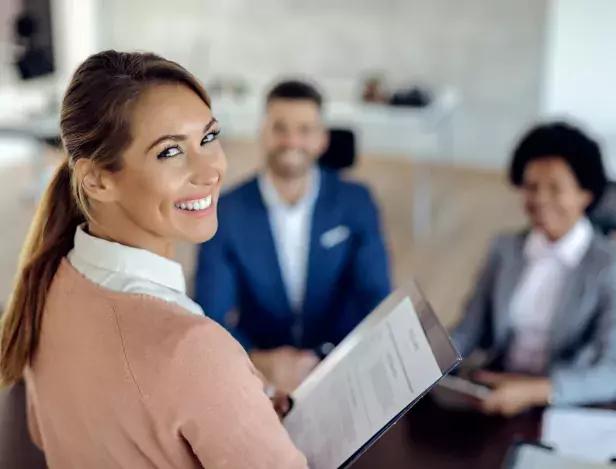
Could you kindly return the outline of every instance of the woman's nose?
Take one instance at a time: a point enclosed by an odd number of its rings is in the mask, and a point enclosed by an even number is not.
[[[213,166],[209,166],[207,167],[202,167],[197,171],[195,173],[193,179],[194,183],[198,185],[212,186],[216,185],[220,182],[221,176],[220,172]]]
[[[540,190],[535,194],[534,201],[536,205],[544,205],[550,202],[551,198],[551,197],[550,193],[546,190]]]
[[[193,180],[194,184],[211,186],[219,184],[225,172],[226,166],[226,160],[223,152],[219,150],[219,152],[207,154],[202,154],[196,153],[193,158],[192,168],[193,174]]]
[[[222,172],[218,166],[212,162],[201,162],[193,165],[193,173],[192,178],[193,182],[197,185],[202,185],[211,186],[216,185],[219,183],[222,176]]]

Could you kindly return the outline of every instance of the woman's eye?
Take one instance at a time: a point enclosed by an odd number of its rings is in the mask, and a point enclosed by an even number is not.
[[[169,147],[167,148],[157,155],[158,159],[164,159],[173,157],[178,155],[182,152],[178,146],[172,146],[174,147]]]
[[[202,145],[205,144],[209,143],[217,139],[220,134],[221,130],[217,130],[206,134],[201,143]]]

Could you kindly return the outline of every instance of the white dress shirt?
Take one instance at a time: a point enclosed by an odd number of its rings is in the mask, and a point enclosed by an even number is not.
[[[186,295],[186,283],[182,268],[180,264],[146,250],[130,247],[91,236],[80,225],[75,232],[74,247],[67,256],[71,265],[85,277],[91,281],[107,289],[118,292],[148,295],[177,304],[195,314],[204,315],[202,309]]]
[[[303,304],[306,286],[313,212],[315,203],[318,196],[320,184],[320,174],[318,169],[314,168],[311,173],[307,191],[301,199],[295,204],[291,205],[282,199],[268,177],[263,174],[258,181],[260,191],[267,210],[281,273],[291,307],[296,312],[300,311]]]
[[[526,266],[512,298],[510,313],[513,330],[513,340],[508,350],[505,364],[508,371],[536,374],[545,374],[547,366],[549,339],[555,313],[560,303],[567,280],[587,252],[593,237],[593,229],[588,219],[583,218],[562,238],[556,242],[551,242],[541,233],[534,231],[528,236],[524,248],[524,254],[526,258]]]

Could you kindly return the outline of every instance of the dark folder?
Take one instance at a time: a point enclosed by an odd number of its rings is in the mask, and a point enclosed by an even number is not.
[[[315,370],[293,395],[295,406],[285,420],[285,425],[295,444],[306,455],[310,469],[335,469],[348,467],[368,449],[443,377],[457,366],[461,359],[448,334],[415,282],[409,281],[393,293],[362,322]]]

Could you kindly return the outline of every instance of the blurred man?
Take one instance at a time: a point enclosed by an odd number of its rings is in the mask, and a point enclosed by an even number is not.
[[[336,174],[318,168],[316,161],[328,146],[328,134],[322,119],[322,98],[317,90],[305,83],[290,81],[277,84],[268,95],[266,114],[261,133],[261,143],[266,159],[266,168],[261,174],[222,197],[219,203],[219,229],[214,238],[200,248],[195,289],[196,299],[208,315],[225,326],[247,350],[255,366],[282,391],[290,392],[299,384],[324,356],[352,330],[390,292],[388,262],[375,205],[367,189],[362,185],[341,180]]]

